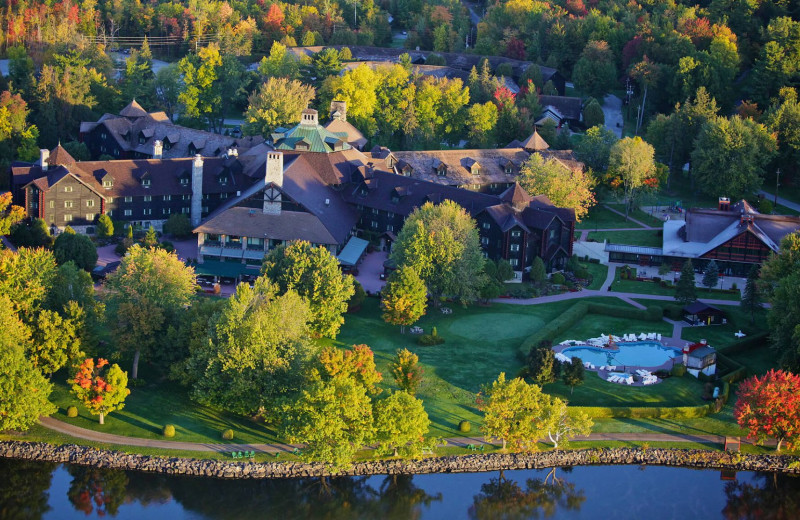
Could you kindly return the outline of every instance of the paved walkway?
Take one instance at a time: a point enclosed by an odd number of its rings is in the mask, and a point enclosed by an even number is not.
[[[609,94],[604,97],[602,104],[602,108],[604,115],[605,123],[605,127],[613,132],[618,138],[622,139],[623,125],[622,101],[619,97]]]
[[[778,197],[777,200],[778,205],[784,206],[795,211],[800,212],[800,204],[796,203],[780,197]],[[772,202],[776,201],[775,200],[775,196],[763,190],[759,190],[759,194],[763,196]]]
[[[644,223],[628,215],[628,221],[632,222],[640,226],[646,230],[654,230],[660,228],[655,228]],[[617,228],[615,229],[604,229],[601,231],[639,231],[643,229],[638,228]],[[623,217],[626,215],[622,212],[613,208],[606,204],[602,205],[606,209]]]
[[[80,439],[110,444],[185,451],[210,452],[223,452],[250,450],[263,453],[290,453],[296,448],[302,448],[301,444],[229,444],[201,443],[137,438],[105,433],[82,428],[48,417],[42,417],[39,422],[48,429]],[[724,444],[725,437],[717,435],[644,432],[642,433],[593,433],[587,436],[576,437],[571,441],[608,441],[631,442],[678,442],[716,444]],[[459,437],[444,439],[448,445],[463,447],[471,445],[491,444],[482,437]]]

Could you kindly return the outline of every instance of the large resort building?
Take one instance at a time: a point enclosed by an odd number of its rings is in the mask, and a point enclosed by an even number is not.
[[[291,240],[306,240],[338,254],[352,237],[360,236],[388,249],[411,211],[427,202],[455,201],[475,218],[486,257],[507,259],[521,278],[538,255],[549,270],[562,268],[571,255],[575,221],[574,210],[555,207],[546,197],[529,195],[514,180],[520,166],[534,150],[523,147],[498,150],[462,150],[447,152],[394,152],[378,147],[367,153],[358,150],[364,137],[345,120],[345,107],[339,105],[330,124],[321,126],[316,110],[304,110],[299,124],[289,129],[277,129],[264,141],[250,140],[247,147],[237,147],[235,141],[215,144],[215,156],[206,156],[187,146],[183,156],[162,157],[76,162],[60,145],[51,151],[43,150],[39,163],[12,167],[14,195],[30,217],[42,218],[55,229],[70,226],[82,232],[92,232],[98,216],[105,213],[115,220],[160,229],[173,213],[186,213],[196,230],[199,262],[210,260],[259,266],[266,251]],[[451,174],[468,175],[473,189],[462,189],[463,183],[445,181]],[[448,170],[443,176],[427,160],[438,159]],[[120,117],[137,121],[148,116],[135,113]],[[544,146],[538,134],[526,140]],[[465,165],[464,173],[449,165]]]

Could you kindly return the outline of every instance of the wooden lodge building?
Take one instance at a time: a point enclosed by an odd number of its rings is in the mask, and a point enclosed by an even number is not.
[[[409,214],[424,203],[451,200],[462,206],[476,221],[486,257],[507,259],[521,278],[539,255],[549,270],[563,268],[571,253],[575,222],[574,210],[556,207],[544,196],[530,196],[509,177],[500,193],[484,193],[403,174],[393,153],[380,147],[366,154],[349,143],[347,132],[333,132],[319,124],[316,110],[306,109],[299,124],[289,129],[277,129],[266,141],[242,150],[233,148],[215,157],[202,156],[77,162],[61,147],[43,151],[39,162],[32,165],[16,165],[11,169],[16,202],[25,207],[29,217],[41,218],[54,228],[71,227],[90,234],[99,214],[107,214],[116,220],[159,229],[174,212],[188,215],[198,236],[198,261],[213,260],[259,266],[266,251],[290,240],[305,240],[339,254],[353,236],[378,239],[388,248]]]

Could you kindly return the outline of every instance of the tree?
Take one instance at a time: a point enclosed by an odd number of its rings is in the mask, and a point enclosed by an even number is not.
[[[547,412],[551,405],[551,398],[542,392],[539,386],[525,383],[520,377],[507,382],[505,373],[501,373],[496,381],[489,385],[484,385],[478,396],[478,408],[485,413],[483,428],[487,441],[495,437],[502,439],[502,449],[506,450],[508,442],[517,450],[536,451],[536,442],[548,431]]]
[[[710,195],[725,194],[735,198],[741,198],[749,195],[761,186],[766,167],[775,156],[777,148],[775,136],[769,132],[765,126],[750,119],[734,116],[730,118],[717,117],[707,122],[698,136],[692,154],[692,170],[701,190]]]
[[[377,454],[382,455],[389,455],[416,458],[421,457],[424,438],[429,429],[430,420],[424,408],[422,401],[403,391],[396,391],[387,397],[374,403],[375,439],[377,446]]]
[[[25,209],[11,204],[12,200],[12,196],[11,192],[6,192],[1,194],[0,195],[0,235],[5,235],[9,233],[12,226],[20,221],[25,217]]]
[[[589,41],[583,51],[580,58],[575,64],[573,72],[573,80],[576,88],[588,95],[601,99],[613,88],[616,81],[617,74],[614,56],[608,44],[604,41]]]
[[[18,247],[41,248],[49,248],[53,242],[49,227],[43,219],[35,218],[33,219],[20,221],[11,226],[10,237],[13,243]]]
[[[40,416],[48,416],[57,410],[48,398],[53,386],[30,362],[25,356],[25,350],[31,342],[28,329],[15,314],[11,303],[7,297],[0,295],[0,393],[3,397],[0,401],[0,431],[15,430],[23,431],[36,424]]]
[[[559,446],[566,447],[571,438],[577,436],[588,436],[594,423],[590,417],[584,412],[575,412],[570,415],[566,402],[558,398],[554,398],[551,406],[548,411],[549,417],[548,423],[550,424],[547,434],[555,449],[559,449]]]
[[[656,173],[653,147],[637,136],[633,138],[627,137],[615,143],[610,150],[609,165],[609,172],[612,177],[611,186],[622,190],[623,198],[625,205],[625,212],[626,222],[635,194],[643,187],[651,183]],[[659,183],[655,182],[656,188]]]
[[[436,306],[442,295],[454,296],[464,302],[473,301],[483,283],[481,275],[484,263],[475,222],[460,205],[454,202],[447,200],[436,206],[429,202],[414,210],[407,218],[392,249],[391,258],[399,267],[411,266],[424,282]]]
[[[72,386],[72,391],[92,415],[99,415],[99,424],[104,424],[105,415],[114,411],[124,409],[124,401],[131,392],[127,387],[128,379],[127,374],[116,364],[110,366],[106,359],[98,358],[96,364],[93,358],[87,358],[79,367],[73,379],[67,380]]]
[[[81,348],[86,351],[92,352],[99,342],[99,336],[104,325],[104,315],[105,305],[95,297],[94,284],[90,274],[86,271],[78,268],[74,263],[69,262],[58,267],[44,303],[44,307],[61,315],[74,329]],[[75,360],[74,355],[69,355],[70,360]]]
[[[476,148],[488,148],[493,146],[496,142],[494,134],[498,119],[498,113],[497,106],[488,100],[485,104],[475,103],[468,108],[467,125],[469,129],[469,138],[470,144]]]
[[[334,347],[328,347],[322,350],[318,359],[320,367],[319,374],[325,380],[331,380],[338,377],[345,377],[362,386],[368,394],[376,394],[382,392],[376,385],[382,381],[382,374],[377,371],[372,350],[365,344],[353,345],[351,349],[347,350]]]
[[[83,356],[81,345],[75,326],[70,319],[63,318],[58,313],[43,308],[38,314],[33,330],[32,340],[29,346],[28,355],[30,362],[48,378],[55,372],[66,365],[68,361],[74,361]]]
[[[780,451],[783,441],[793,450],[800,436],[800,376],[781,370],[771,370],[761,377],[754,376],[740,383],[737,393],[737,400],[734,410],[734,416],[739,426],[748,431],[748,438],[761,443],[769,436],[777,440],[776,451]]]
[[[114,234],[114,227],[112,219],[106,214],[103,214],[99,216],[96,229],[97,234],[99,238],[111,238]]]
[[[223,74],[223,58],[220,54],[218,44],[214,43],[200,49],[196,56],[188,56],[179,61],[179,68],[183,78],[183,85],[177,99],[183,107],[183,116],[203,120],[214,131],[221,131],[221,125],[228,102],[223,103],[223,91],[227,100],[234,98],[240,85],[228,85],[236,88],[223,88],[223,83],[228,83],[237,79],[234,69]],[[230,56],[226,62],[230,64],[236,57]]]
[[[307,75],[315,79],[316,85],[323,83],[329,77],[336,76],[341,72],[342,68],[341,58],[339,52],[333,48],[326,48],[313,56],[310,69]]]
[[[748,274],[746,285],[742,296],[741,307],[747,312],[751,313],[751,324],[755,323],[754,322],[756,312],[762,310],[762,305],[757,282],[759,275],[759,269],[757,264],[753,264]]]
[[[420,366],[418,356],[405,348],[397,351],[396,355],[389,366],[395,382],[399,389],[411,395],[415,395],[418,388],[422,381],[423,370]]]
[[[343,315],[347,310],[347,303],[354,293],[352,276],[342,274],[337,259],[324,247],[314,247],[307,241],[297,241],[286,245],[282,245],[270,251],[263,261],[262,272],[279,285],[281,292],[294,290],[309,303],[311,318],[309,324],[311,332],[318,337],[326,336],[335,339],[344,320]]]
[[[300,389],[304,373],[316,349],[307,339],[309,312],[308,305],[292,290],[280,295],[276,284],[262,276],[255,280],[252,288],[247,284],[240,284],[233,295],[216,311],[202,328],[203,333],[197,338],[188,337],[189,355],[174,372],[183,383],[192,386],[190,396],[198,402],[237,413],[252,415],[273,409],[277,400]]]
[[[589,208],[596,203],[595,195],[593,189],[595,182],[592,176],[588,174],[581,168],[569,168],[554,159],[545,159],[539,154],[533,154],[521,166],[518,182],[529,193],[537,195],[545,195],[558,207],[574,208],[576,219],[579,223],[588,212]]]
[[[687,305],[697,300],[695,281],[695,272],[691,260],[686,260],[682,268],[680,277],[676,285],[674,298],[683,305]]]
[[[98,256],[96,247],[89,237],[85,235],[76,233],[69,228],[71,232],[67,231],[60,234],[55,240],[53,246],[53,253],[57,263],[60,265],[72,261],[78,267],[87,271],[91,271],[95,266],[97,262]]]
[[[158,236],[153,226],[151,225],[146,232],[142,239],[141,244],[144,248],[155,248],[158,244]]]
[[[541,386],[555,381],[558,376],[558,366],[555,361],[555,357],[549,341],[542,341],[541,343],[532,347],[527,356],[527,365],[529,377],[537,384]]]
[[[797,99],[797,93],[795,89],[789,87],[780,90],[781,104],[773,104],[765,116],[765,125],[777,136],[777,154],[775,162],[783,174],[793,178],[798,172],[798,164],[800,164],[800,104]]]
[[[596,99],[592,98],[583,108],[584,123],[587,128],[598,127],[603,127],[605,120],[604,113],[600,104]]]
[[[178,107],[181,89],[183,85],[182,80],[182,74],[178,64],[171,64],[158,70],[155,75],[154,85],[159,107],[165,111],[170,121],[172,121]]]
[[[585,370],[582,359],[576,357],[571,357],[571,363],[564,363],[563,369],[563,380],[566,385],[570,387],[572,395],[574,387],[582,385],[585,378]]]
[[[542,284],[546,278],[546,269],[543,261],[540,256],[536,256],[533,261],[532,264],[530,275],[531,280],[536,284]]]
[[[39,134],[37,126],[28,124],[29,112],[27,102],[18,94],[13,95],[8,91],[0,87],[0,173],[0,182],[4,180],[5,173],[12,161],[18,160],[25,161],[34,161],[38,154],[36,141]],[[2,215],[0,217],[0,232],[3,232]],[[4,210],[0,205],[0,216]],[[5,227],[5,234],[9,229]]]
[[[301,457],[307,461],[317,461],[332,465],[335,468],[345,468],[351,463],[358,450],[374,439],[372,405],[364,387],[349,377],[335,377],[327,381],[317,377],[303,390],[298,397],[284,406],[281,426],[282,436],[290,442],[300,442],[305,444]]]
[[[800,327],[796,324],[800,323],[800,268],[800,233],[795,232],[787,235],[782,239],[778,255],[773,255],[762,265],[761,276],[763,283],[760,287],[771,304],[771,308],[768,314],[771,346],[780,354],[780,361],[784,368],[794,371],[800,370]]]
[[[704,276],[702,282],[703,286],[710,290],[716,286],[719,280],[719,268],[717,264],[714,260],[711,260],[706,267],[704,272]]]
[[[169,253],[161,249],[143,248],[134,244],[122,259],[119,268],[107,278],[106,285],[109,292],[108,304],[113,318],[111,324],[112,334],[120,351],[130,351],[134,353],[133,359],[132,378],[137,379],[139,358],[142,353],[147,357],[156,354],[157,345],[164,351],[169,351],[172,346],[164,343],[166,329],[177,324],[179,315],[194,293],[196,282],[193,268],[185,266],[174,253]]]
[[[388,323],[401,326],[401,332],[404,332],[405,326],[411,326],[424,315],[427,307],[427,290],[424,283],[412,266],[404,266],[390,274],[386,285],[381,292],[382,297],[381,304],[384,311],[382,317]]]
[[[56,277],[57,268],[52,253],[48,250],[40,248],[35,249],[21,248],[16,252],[5,249],[0,251],[0,296],[6,296],[11,303],[13,309],[22,320],[28,324],[34,323],[37,314],[44,303]]]
[[[187,215],[182,213],[173,213],[164,224],[163,228],[164,232],[176,238],[183,238],[190,237],[192,234],[193,227]]]
[[[248,100],[249,104],[244,116],[245,124],[243,131],[247,135],[270,135],[277,127],[287,127],[297,123],[300,119],[302,110],[306,109],[315,97],[315,91],[313,87],[304,84],[296,80],[270,77],[259,87],[258,91],[251,94]]]
[[[299,64],[297,59],[293,53],[289,52],[285,46],[275,40],[271,45],[269,56],[263,57],[258,67],[258,72],[261,77],[265,79],[272,78],[281,78],[296,79],[299,73]]]

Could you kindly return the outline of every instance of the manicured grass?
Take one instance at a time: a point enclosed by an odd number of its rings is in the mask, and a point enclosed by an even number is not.
[[[576,224],[576,229],[602,229],[625,228],[639,228],[640,226],[634,222],[630,221],[626,221],[624,217],[600,205],[596,205],[589,210],[588,214],[581,222]]]
[[[570,339],[581,340],[597,336],[601,333],[619,335],[631,333],[648,333],[653,332],[668,336],[672,334],[673,326],[663,321],[654,322],[595,314],[587,314],[569,330],[555,338],[554,344]]]
[[[629,212],[629,217],[652,227],[659,228],[663,227],[663,220],[640,209],[636,208]],[[624,214],[625,208],[624,204],[606,204],[610,207]],[[632,226],[623,226],[627,228]]]
[[[587,239],[599,242],[606,240],[611,243],[632,245],[661,248],[664,240],[657,230],[642,230],[640,231],[594,231],[589,233]]]
[[[586,289],[595,290],[599,290],[607,278],[608,270],[608,266],[606,265],[588,262],[581,262],[581,265],[587,269],[592,276],[592,281]]]
[[[675,293],[674,286],[669,288],[661,287],[660,283],[649,281],[625,280],[620,280],[620,268],[616,268],[615,280],[611,286],[611,291],[616,292],[623,292],[674,297]],[[701,299],[713,299],[737,301],[741,299],[741,293],[710,292],[703,288],[697,288],[697,296]],[[678,303],[674,301],[670,303]]]
[[[724,325],[715,325],[699,327],[684,327],[682,334],[682,339],[689,341],[696,342],[702,339],[706,339],[711,346],[723,351],[729,346],[740,340],[733,334],[741,329],[746,334],[751,335],[761,330],[755,327],[742,327],[729,323]]]
[[[778,361],[778,356],[774,350],[767,343],[763,347],[749,350],[744,352],[735,353],[728,355],[731,359],[747,367],[748,371],[748,376],[757,375],[762,375],[772,369],[780,368]]]

